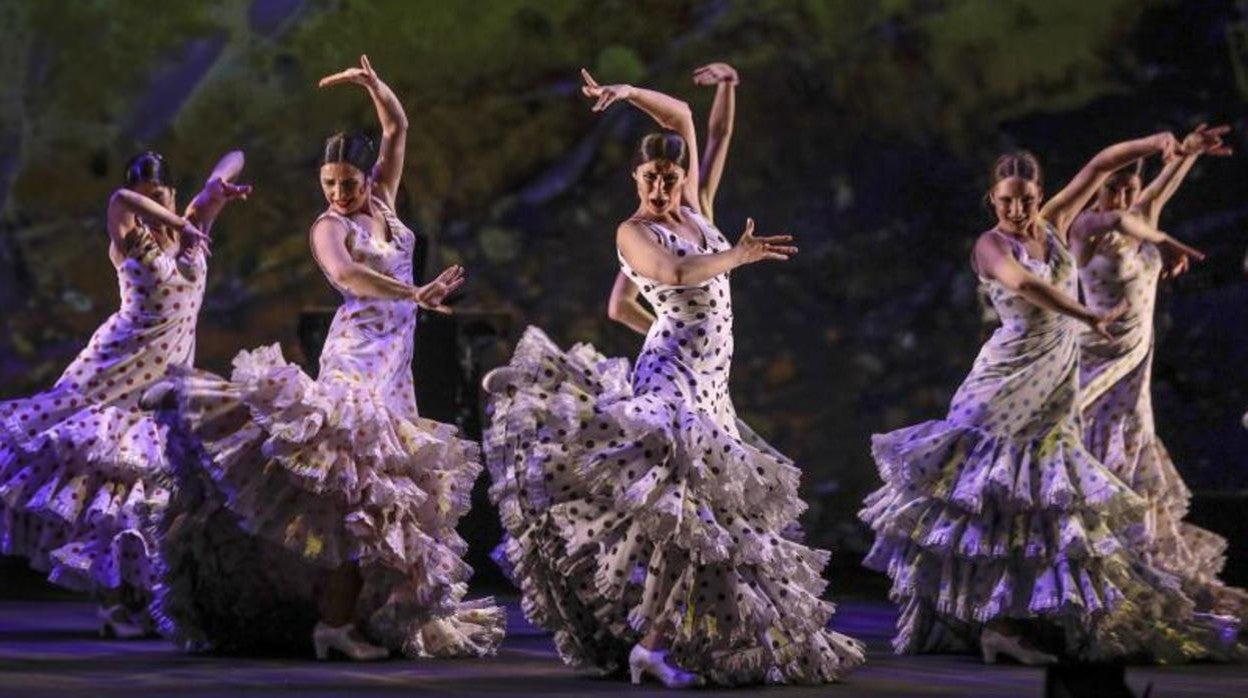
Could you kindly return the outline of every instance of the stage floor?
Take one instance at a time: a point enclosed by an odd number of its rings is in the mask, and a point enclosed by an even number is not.
[[[565,668],[556,657],[550,636],[525,623],[514,601],[509,602],[509,635],[499,655],[491,659],[396,661],[368,664],[272,659],[242,659],[184,655],[162,640],[110,641],[96,638],[93,605],[78,601],[0,601],[0,696],[72,695],[145,697],[150,696],[260,696],[293,692],[304,698],[328,696],[435,695],[470,696],[495,695],[603,696],[610,695],[647,696],[672,695],[654,685],[634,688],[621,681],[601,679]],[[878,602],[848,601],[841,603],[836,628],[866,641],[871,649],[868,664],[850,676],[846,683],[830,687],[766,689],[766,695],[778,698],[790,696],[994,696],[1017,698],[1042,695],[1043,670],[1014,666],[986,666],[971,657],[939,656],[895,657],[886,644],[893,622],[893,608]],[[1152,683],[1152,697],[1248,695],[1248,666],[1201,665],[1177,667],[1145,667],[1128,669],[1128,683],[1138,691]],[[732,691],[704,690],[697,695],[748,695],[761,688]]]

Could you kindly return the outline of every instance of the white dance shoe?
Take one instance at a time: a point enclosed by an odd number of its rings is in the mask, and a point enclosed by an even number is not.
[[[1018,636],[1006,635],[990,629],[985,629],[981,634],[980,639],[981,653],[984,662],[988,664],[996,663],[998,655],[1007,655],[1023,665],[1036,666],[1054,664],[1058,662],[1058,657],[1024,645]]]
[[[322,622],[318,622],[313,633],[313,643],[317,660],[325,660],[329,658],[330,650],[334,650],[354,661],[375,661],[388,658],[390,653],[388,649],[351,637],[351,633],[356,629],[353,623],[338,627],[330,626]]]
[[[639,643],[632,648],[629,657],[629,665],[632,684],[636,685],[641,683],[644,676],[649,675],[668,688],[680,689],[697,687],[704,684],[704,679],[699,675],[668,664],[665,659],[669,653],[665,650],[648,650]]]
[[[102,638],[109,639],[139,639],[148,636],[148,630],[143,624],[135,622],[130,611],[124,605],[118,604],[108,607],[100,606],[97,610],[97,618],[100,623],[99,633]]]
[[[506,393],[508,388],[514,386],[519,372],[515,369],[508,366],[502,366],[489,371],[482,379],[481,384],[483,389],[488,393],[501,395]]]
[[[160,380],[143,392],[139,400],[139,406],[143,409],[150,411],[154,410],[169,409],[176,407],[176,396],[174,390],[174,384],[168,380]]]

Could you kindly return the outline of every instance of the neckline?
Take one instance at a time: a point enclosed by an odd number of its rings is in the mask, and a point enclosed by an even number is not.
[[[994,227],[993,231],[1004,238],[1012,244],[1017,246],[1026,259],[1043,265],[1047,267],[1052,265],[1054,253],[1053,237],[1047,227],[1044,230],[1044,238],[1043,242],[1044,252],[1044,259],[1038,259],[1029,252],[1025,243],[1019,238],[1004,232]]]
[[[380,213],[379,217],[382,219],[384,230],[381,241],[389,245],[397,245],[399,237],[396,226],[392,224],[386,205],[380,198],[374,196],[371,201]],[[350,225],[354,226],[365,234],[371,240],[377,240],[377,236],[372,233],[371,226],[366,228],[351,216],[342,214],[330,209],[325,212],[343,219]],[[370,218],[374,215],[370,212]]]
[[[709,238],[705,229],[697,218],[697,213],[690,207],[681,205],[681,210],[692,219],[701,237],[701,242],[699,243],[690,240],[679,234],[667,225],[654,220],[643,218],[637,219],[660,228],[667,232],[676,238],[690,245],[697,245],[697,250],[701,252],[710,249],[709,242]]]

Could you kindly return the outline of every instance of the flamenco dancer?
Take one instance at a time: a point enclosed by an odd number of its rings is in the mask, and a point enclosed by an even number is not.
[[[49,573],[49,580],[67,588],[91,593],[102,603],[98,614],[103,636],[140,637],[152,630],[147,610],[153,579],[154,542],[145,532],[143,522],[167,503],[165,446],[167,430],[138,408],[140,394],[165,375],[166,368],[193,364],[197,315],[204,294],[210,226],[227,201],[246,198],[251,187],[232,183],[245,162],[241,151],[225,154],[182,215],[178,215],[171,168],[161,155],[149,151],[133,157],[126,166],[123,186],[110,197],[107,212],[110,258],[118,277],[120,308],[106,320],[50,390],[34,396],[0,403],[0,551],[27,558],[32,568]]]
[[[328,206],[309,231],[313,255],[330,282],[343,296],[322,351],[317,380],[284,360],[277,344],[237,354],[230,381],[202,372],[183,371],[144,400],[178,407],[164,413],[179,423],[178,490],[160,526],[164,581],[158,592],[166,630],[185,647],[232,653],[306,653],[309,642],[320,660],[334,653],[356,660],[380,660],[396,650],[409,657],[492,655],[503,637],[504,613],[488,600],[464,602],[470,567],[461,559],[467,547],[454,528],[469,506],[472,484],[481,470],[478,445],[457,437],[455,427],[419,417],[411,373],[417,306],[448,313],[443,300],[464,282],[464,270],[453,265],[425,286],[414,286],[412,264],[415,235],[393,213],[402,170],[408,121],[397,97],[362,56],[360,65],[323,78],[321,87],[352,84],[365,88],[375,104],[383,135],[376,164],[368,138],[337,133],[326,141],[319,177]]]
[[[1128,304],[1092,309],[1075,301],[1076,266],[1066,243],[1072,221],[1113,172],[1144,156],[1177,150],[1175,138],[1165,133],[1111,146],[1095,156],[1058,195],[1044,203],[1040,165],[1030,153],[1016,152],[998,159],[989,196],[998,222],[975,242],[972,264],[1004,324],[989,338],[954,397],[947,417],[873,437],[873,453],[885,485],[867,498],[861,515],[878,537],[864,564],[892,577],[892,598],[902,606],[893,647],[900,653],[978,649],[987,663],[1004,654],[1026,664],[1051,664],[1060,656],[1090,661],[1141,659],[1172,661],[1219,656],[1224,650],[1220,627],[1192,619],[1192,602],[1180,592],[1177,579],[1151,566],[1134,552],[1147,503],[1083,447],[1078,391],[1078,339],[1081,325],[1110,341]],[[1160,232],[1134,213],[1118,211],[1085,222],[1089,236],[1113,229],[1189,257],[1200,254]]]
[[[1071,247],[1077,259],[1083,297],[1090,308],[1100,313],[1125,303],[1126,309],[1109,338],[1086,330],[1080,337],[1080,402],[1085,446],[1096,458],[1149,504],[1146,520],[1148,546],[1138,551],[1152,564],[1182,579],[1184,592],[1203,610],[1242,618],[1248,602],[1248,592],[1223,585],[1217,578],[1225,562],[1226,540],[1210,531],[1183,522],[1191,496],[1156,432],[1151,401],[1151,371],[1154,341],[1153,318],[1159,279],[1183,273],[1192,259],[1204,258],[1193,251],[1150,237],[1139,238],[1132,231],[1110,223],[1126,211],[1136,211],[1155,227],[1161,212],[1199,155],[1227,156],[1232,152],[1222,141],[1230,126],[1207,128],[1204,124],[1187,136],[1150,185],[1141,191],[1140,161],[1111,175],[1099,189],[1094,206],[1077,217],[1071,227]]]
[[[486,458],[506,535],[496,557],[523,591],[523,610],[533,623],[554,631],[558,651],[567,664],[616,672],[627,666],[633,684],[648,675],[675,689],[707,682],[728,685],[762,682],[818,683],[836,680],[865,659],[861,643],[826,629],[835,607],[821,598],[828,553],[806,547],[788,536],[805,504],[796,496],[800,471],[738,420],[727,390],[733,344],[729,271],[762,260],[784,261],[797,252],[789,236],[755,237],[751,220],[736,245],[730,244],[709,219],[731,132],[735,70],[713,63],[694,72],[695,83],[717,85],[708,147],[702,163],[696,161],[696,135],[689,106],[664,94],[623,84],[601,86],[585,70],[583,91],[599,113],[618,101],[627,101],[672,131],[647,135],[635,151],[633,173],[639,201],[636,213],[617,227],[616,242],[622,273],[612,293],[610,317],[647,336],[633,372],[625,359],[607,359],[585,343],[563,352],[538,328],[528,328],[508,365],[486,375],[493,417],[485,435]],[[640,293],[654,310],[653,316],[635,300]]]

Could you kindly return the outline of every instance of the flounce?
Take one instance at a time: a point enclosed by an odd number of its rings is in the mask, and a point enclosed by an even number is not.
[[[503,611],[488,601],[462,601],[471,568],[461,559],[468,546],[453,528],[469,507],[472,484],[481,469],[477,444],[458,438],[454,426],[400,415],[368,387],[337,380],[315,381],[283,359],[277,345],[239,353],[230,382],[206,373],[188,370],[174,373],[179,410],[168,417],[177,421],[179,486],[187,488],[187,500],[173,505],[160,525],[166,566],[160,595],[164,626],[187,647],[272,652],[291,651],[291,624],[257,629],[221,617],[238,613],[230,604],[249,583],[259,585],[251,599],[277,598],[281,601],[255,610],[257,616],[304,607],[292,617],[315,620],[313,581],[324,571],[355,561],[364,580],[359,617],[371,619],[365,632],[386,646],[412,656],[494,653],[502,639]],[[210,564],[229,577],[260,572],[254,582],[216,581],[200,569]],[[215,537],[233,538],[235,553],[215,552]],[[292,621],[304,646],[313,626]]]
[[[166,431],[149,416],[110,405],[90,405],[33,434],[6,417],[0,457],[0,552],[27,558],[33,568],[47,573],[52,582],[79,591],[117,590],[126,585],[142,593],[153,585],[155,546],[144,533],[146,522],[165,508],[170,492],[161,484],[166,467],[165,452]],[[46,395],[28,399],[33,402],[49,399]]]
[[[1066,653],[1086,660],[1137,659],[1168,661],[1228,657],[1233,650],[1220,623],[1194,619],[1192,602],[1181,591],[1179,578],[1142,562],[1131,552],[1145,540],[1144,512],[1148,504],[1086,452],[1077,435],[1059,427],[1035,439],[1015,439],[938,420],[873,437],[873,454],[886,485],[867,497],[860,516],[878,535],[863,564],[888,574],[892,580],[891,598],[902,607],[894,648],[899,652],[917,652],[970,646],[980,626],[994,620],[1044,618],[1064,632]]]
[[[797,495],[799,470],[740,424],[738,438],[703,413],[653,395],[632,395],[626,361],[605,358],[583,343],[564,354],[537,328],[528,328],[509,364],[518,377],[506,396],[495,396],[484,448],[494,484],[491,491],[508,534],[494,556],[523,591],[523,608],[530,621],[556,632],[556,647],[568,664],[620,670],[633,643],[655,624],[672,626],[671,650],[674,660],[722,685],[763,682],[818,683],[836,680],[863,661],[862,644],[826,629],[835,607],[820,598],[826,585],[821,575],[830,555],[795,541],[796,517],[805,507]]]

